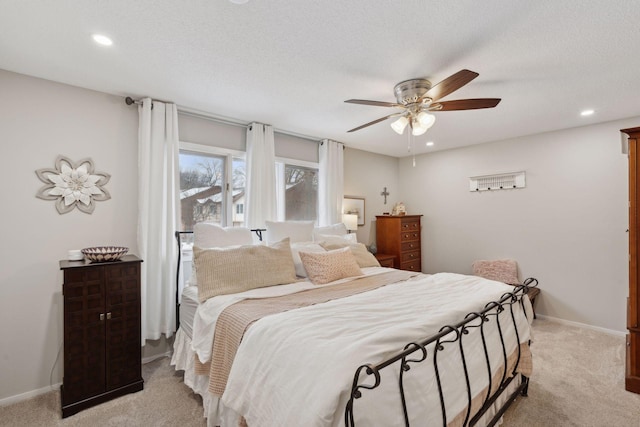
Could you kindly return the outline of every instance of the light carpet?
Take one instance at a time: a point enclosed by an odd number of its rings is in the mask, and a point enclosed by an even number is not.
[[[532,351],[534,359],[534,372],[531,378],[528,397],[518,398],[504,416],[503,427],[553,427],[557,426],[604,427],[640,427],[640,396],[624,390],[624,367],[625,347],[624,338],[540,318],[534,321]],[[65,419],[60,418],[59,392],[52,392],[5,407],[0,407],[0,426],[206,426],[200,398],[182,383],[182,375],[172,370],[166,357],[143,366],[145,389],[86,410]]]

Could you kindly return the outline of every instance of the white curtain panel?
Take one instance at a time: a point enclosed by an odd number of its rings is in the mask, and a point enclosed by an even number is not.
[[[256,123],[252,123],[247,129],[246,160],[246,201],[245,226],[252,228],[265,228],[265,221],[276,220],[276,183],[274,134],[272,126]]]
[[[138,245],[140,256],[144,261],[141,265],[141,290],[142,302],[141,313],[143,346],[146,339],[157,340],[164,334],[168,337],[172,336],[175,328],[175,300],[177,245],[174,234],[177,229],[179,217],[179,145],[177,109],[175,105],[162,103],[145,98],[139,108],[139,148],[138,152],[139,174],[138,190],[139,198]]]
[[[319,226],[326,226],[342,222],[342,210],[344,178],[343,161],[343,144],[329,139],[324,139],[319,146],[319,165],[318,188],[319,212]]]

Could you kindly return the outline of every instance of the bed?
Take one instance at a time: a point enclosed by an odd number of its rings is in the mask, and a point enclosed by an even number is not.
[[[316,276],[302,277],[287,283],[232,292],[202,299],[203,285],[185,287],[180,310],[181,325],[176,334],[172,364],[184,373],[184,383],[203,398],[204,413],[209,426],[295,426],[494,425],[514,398],[526,394],[532,366],[529,346],[532,311],[526,294],[531,281],[517,288],[477,277],[448,273],[425,275],[368,265],[360,260],[360,274],[318,284]],[[357,252],[349,242],[346,250],[335,256],[336,240],[320,249],[287,230],[285,234],[294,235],[295,242],[287,242],[294,267],[316,250],[315,259],[346,258],[346,252]],[[227,337],[236,329],[241,330],[240,337]],[[242,310],[260,314],[248,318]],[[282,237],[282,233],[272,233],[271,240]],[[245,260],[242,264],[246,271],[252,269]],[[333,238],[323,235],[325,243]]]

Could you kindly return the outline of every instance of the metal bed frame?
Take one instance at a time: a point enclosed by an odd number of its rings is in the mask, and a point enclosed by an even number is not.
[[[405,426],[410,426],[403,381],[404,375],[410,371],[411,365],[423,362],[428,363],[428,346],[433,344],[431,359],[434,367],[442,414],[442,425],[446,427],[450,421],[447,417],[443,392],[438,365],[438,355],[446,351],[453,351],[457,348],[460,353],[466,386],[467,407],[463,426],[474,426],[496,400],[507,388],[517,375],[521,375],[521,382],[494,416],[488,425],[493,426],[519,395],[527,396],[529,379],[525,376],[516,373],[521,357],[519,344],[516,363],[512,372],[507,373],[507,351],[503,335],[503,326],[498,315],[508,308],[512,318],[505,327],[513,327],[518,344],[520,340],[512,305],[519,303],[524,310],[522,298],[532,288],[539,284],[536,278],[528,278],[512,292],[504,294],[500,300],[488,303],[482,311],[469,313],[462,321],[452,326],[443,326],[438,333],[420,342],[407,343],[403,351],[378,364],[362,364],[355,372],[349,400],[345,409],[345,426],[355,427],[354,414],[354,403],[366,392],[375,390],[381,383],[381,370],[395,365],[398,370],[398,391],[403,410]],[[483,404],[478,413],[471,417],[471,386],[466,362],[467,358],[462,343],[463,337],[469,333],[471,328],[480,328],[489,382]],[[497,327],[502,347],[503,364],[500,385],[492,396],[492,370],[484,334],[485,328],[493,325]]]
[[[474,426],[517,376],[521,375],[521,383],[511,394],[506,402],[493,417],[488,425],[493,427],[519,395],[527,397],[529,378],[516,372],[520,361],[520,347],[517,346],[517,359],[512,372],[507,373],[507,351],[499,316],[505,309],[509,308],[511,321],[505,327],[512,327],[515,331],[517,342],[521,342],[512,306],[517,303],[524,309],[522,298],[528,293],[530,288],[537,287],[538,279],[528,278],[522,284],[515,287],[513,292],[505,293],[499,300],[487,303],[482,311],[468,313],[462,321],[454,325],[443,326],[438,333],[419,342],[412,342],[405,345],[404,350],[377,364],[364,364],[357,368],[354,375],[349,399],[345,408],[345,427],[355,427],[354,412],[354,405],[364,392],[373,392],[381,383],[381,369],[398,369],[398,390],[403,412],[405,426],[409,427],[410,423],[404,387],[404,375],[411,370],[411,364],[433,361],[442,415],[442,425],[446,427],[450,421],[447,417],[445,402],[438,364],[438,355],[445,351],[458,349],[462,362],[461,368],[465,377],[467,404],[463,426]],[[471,386],[463,344],[463,337],[476,328],[480,329],[489,383],[483,404],[477,414],[471,416]],[[485,328],[493,325],[497,328],[502,346],[502,376],[497,390],[491,395],[492,385],[492,371],[484,332]],[[178,248],[178,265],[176,273],[176,331],[179,326],[179,286],[182,236],[192,234],[194,231],[175,231]],[[261,242],[263,229],[253,229]],[[427,347],[433,344],[431,359]]]

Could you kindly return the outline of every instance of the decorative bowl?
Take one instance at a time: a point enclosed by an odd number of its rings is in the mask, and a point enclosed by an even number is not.
[[[127,247],[111,246],[101,246],[97,247],[91,247],[82,249],[81,251],[85,258],[92,262],[102,262],[115,261],[120,259],[123,255],[127,253],[129,249]]]

